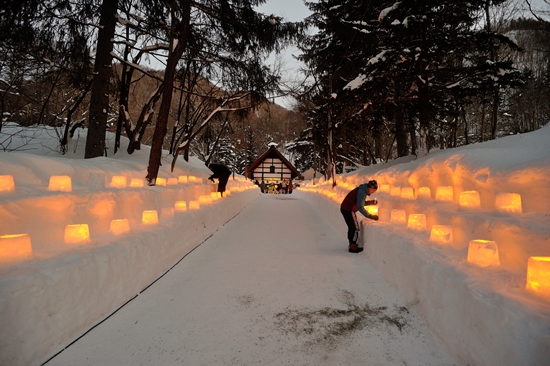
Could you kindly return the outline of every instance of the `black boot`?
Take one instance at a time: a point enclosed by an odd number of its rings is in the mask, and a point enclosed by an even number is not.
[[[357,244],[351,243],[349,246],[349,252],[352,253],[359,253],[363,251],[363,248],[358,246]]]

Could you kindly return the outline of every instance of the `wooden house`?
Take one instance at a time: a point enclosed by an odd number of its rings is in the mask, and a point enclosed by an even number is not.
[[[301,175],[292,164],[276,149],[274,145],[270,145],[269,149],[255,161],[246,169],[245,176],[253,180],[257,180],[258,182],[279,181],[290,181]]]

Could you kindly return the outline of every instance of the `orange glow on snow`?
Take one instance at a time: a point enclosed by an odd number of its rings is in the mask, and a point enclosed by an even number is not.
[[[451,186],[438,186],[436,190],[436,195],[435,199],[439,201],[453,201],[453,187]]]
[[[72,192],[72,186],[71,177],[67,176],[51,176],[49,182],[48,190],[55,191]]]
[[[200,209],[200,205],[199,201],[194,200],[189,202],[189,210],[198,210]]]
[[[158,224],[158,212],[155,210],[144,210],[142,213],[142,224],[145,225],[154,225]]]
[[[110,186],[113,188],[125,188],[127,184],[127,180],[125,176],[113,176],[111,180],[111,182]]]
[[[401,198],[406,199],[415,199],[414,193],[414,189],[411,187],[402,187],[401,190]]]
[[[0,236],[0,261],[17,261],[32,258],[33,254],[30,236],[27,234],[14,234],[8,235]]]
[[[453,244],[452,226],[446,225],[433,225],[431,231],[429,240],[432,242],[442,244]]]
[[[73,224],[71,225],[67,225],[65,229],[64,235],[64,239],[65,243],[70,244],[79,244],[86,243],[90,242],[90,237],[89,228],[87,224]]]
[[[518,213],[522,213],[522,202],[521,195],[516,193],[498,193],[495,198],[495,207],[498,211],[505,212]]]
[[[115,219],[110,222],[110,227],[109,231],[115,235],[119,235],[130,232],[130,228],[129,223],[127,219]]]
[[[390,222],[396,224],[406,224],[407,222],[406,214],[405,210],[393,209],[391,212],[390,218]]]
[[[527,271],[527,279],[526,288],[535,292],[540,295],[546,296],[550,296],[550,257],[543,257],[538,256],[534,257],[530,257],[528,260]]]
[[[144,180],[140,178],[132,178],[130,182],[130,187],[139,188],[144,187]]]
[[[178,182],[181,183],[187,183],[188,181],[188,177],[183,175],[179,176],[178,177]]]
[[[411,229],[418,230],[425,230],[426,228],[426,218],[425,214],[410,214],[408,219],[408,223],[407,227]]]
[[[460,207],[469,208],[479,208],[480,206],[480,197],[479,192],[475,191],[465,191],[459,194],[459,203]]]
[[[418,191],[418,198],[425,198],[430,199],[431,197],[431,191],[429,187],[420,187]]]
[[[497,243],[495,241],[483,240],[470,240],[469,245],[467,257],[467,261],[482,267],[495,266],[501,265],[500,264],[498,249]]]
[[[0,175],[0,192],[10,192],[15,190],[15,187],[13,177],[10,175]]]

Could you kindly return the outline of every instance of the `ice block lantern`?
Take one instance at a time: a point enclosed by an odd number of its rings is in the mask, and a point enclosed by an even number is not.
[[[521,195],[516,193],[498,193],[495,198],[495,207],[498,211],[505,212],[518,213],[522,213],[522,204]]]
[[[442,244],[453,244],[452,226],[446,225],[433,225],[431,231],[429,240],[432,242]]]
[[[188,181],[191,182],[195,182],[197,181],[197,177],[195,176],[188,176]]]
[[[5,261],[13,261],[24,260],[33,256],[31,241],[29,234],[13,234],[9,235],[0,236],[0,262]]]
[[[79,244],[86,243],[90,242],[90,237],[89,228],[87,224],[71,224],[66,226],[64,233],[64,239],[65,243],[70,244]]]
[[[49,182],[48,190],[55,191],[72,192],[72,188],[71,177],[67,176],[51,176]]]
[[[426,218],[425,214],[410,214],[408,219],[408,223],[407,227],[411,229],[418,230],[425,230],[426,228]]]
[[[210,194],[213,200],[213,201],[217,200],[221,198],[221,192],[211,192],[211,194]]]
[[[390,196],[396,197],[400,197],[401,195],[401,187],[391,187],[390,192]]]
[[[405,210],[396,209],[392,209],[390,216],[390,222],[396,224],[405,224],[407,223],[406,214]]]
[[[137,188],[144,187],[144,180],[140,178],[132,178],[130,182],[130,187],[132,187]]]
[[[402,187],[401,190],[401,198],[406,199],[415,199],[414,193],[414,189],[411,187]]]
[[[168,178],[167,183],[167,185],[171,186],[172,185],[177,185],[178,183],[178,179],[174,177],[175,178]]]
[[[526,288],[546,297],[550,296],[550,257],[535,256],[528,259],[527,272],[527,279]]]
[[[451,186],[438,186],[436,190],[436,195],[435,199],[439,201],[453,201],[453,187]]]
[[[431,197],[431,191],[429,187],[420,187],[418,190],[418,198],[425,198],[430,199]]]
[[[469,244],[468,252],[467,257],[467,261],[482,267],[495,266],[501,265],[500,264],[498,249],[497,243],[495,241],[483,240],[471,240]]]
[[[179,176],[178,177],[178,183],[187,183],[188,181],[188,177],[183,175]]]
[[[0,175],[0,192],[10,192],[15,190],[15,187],[13,177],[10,175]]]
[[[158,212],[155,210],[144,210],[142,213],[142,224],[145,225],[154,225],[158,224]]]
[[[130,228],[129,223],[127,219],[115,219],[110,222],[110,227],[109,231],[115,235],[119,235],[130,232]]]
[[[113,176],[111,180],[111,182],[110,186],[113,188],[125,188],[127,184],[127,180],[125,176]]]
[[[156,182],[155,184],[159,186],[166,186],[167,184],[167,182],[165,178],[158,177],[156,178]]]
[[[174,210],[177,212],[182,212],[187,211],[187,206],[186,201],[176,201],[174,206]]]
[[[189,210],[198,210],[200,209],[200,205],[199,201],[194,200],[189,202]]]
[[[480,197],[479,192],[475,191],[465,191],[459,194],[459,203],[460,207],[469,208],[479,208],[480,206]]]
[[[366,206],[365,207],[366,211],[371,215],[378,215],[378,206],[376,205],[368,205]]]
[[[385,193],[389,193],[390,191],[390,185],[388,184],[381,184],[378,191],[382,193],[382,192]]]
[[[212,197],[209,195],[203,195],[199,196],[199,204],[203,204],[205,205],[210,204],[214,201],[212,201]]]

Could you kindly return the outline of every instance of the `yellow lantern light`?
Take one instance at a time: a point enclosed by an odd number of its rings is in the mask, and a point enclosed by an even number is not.
[[[465,191],[459,194],[459,203],[460,207],[469,208],[479,208],[480,206],[480,197],[479,192],[475,191]]]
[[[72,192],[72,188],[71,177],[67,176],[51,176],[49,182],[48,190],[55,191]]]
[[[178,183],[178,179],[174,177],[172,178],[168,178],[167,183],[168,186],[177,185]]]
[[[518,213],[522,213],[522,202],[521,195],[516,193],[498,193],[495,198],[495,208],[499,211],[503,212]]]
[[[467,261],[482,267],[492,266],[496,266],[500,265],[498,249],[497,243],[495,241],[481,240],[472,240],[469,244],[468,252],[467,257]]]
[[[15,187],[13,177],[10,175],[0,175],[0,192],[10,192],[15,190]]]
[[[199,201],[194,200],[189,202],[189,210],[198,210],[200,209],[200,205]]]
[[[407,227],[411,229],[418,230],[425,230],[426,228],[426,216],[423,214],[410,214],[408,219],[408,223]]]
[[[211,196],[214,201],[220,199],[221,197],[221,192],[211,192]]]
[[[436,190],[436,195],[435,199],[439,201],[453,201],[453,187],[451,186],[438,186]]]
[[[110,222],[110,227],[109,231],[115,235],[119,235],[130,232],[130,228],[129,223],[127,219],[115,219]]]
[[[178,177],[178,183],[187,183],[188,181],[188,177],[183,175],[179,176]]]
[[[27,234],[14,234],[8,235],[0,236],[0,262],[7,261],[17,261],[32,258],[33,254],[30,236]]]
[[[127,180],[125,176],[113,176],[111,180],[111,182],[110,186],[113,188],[125,188],[127,184]]]
[[[388,193],[390,192],[390,185],[388,184],[381,184],[378,190],[379,192]]]
[[[405,210],[396,209],[392,209],[390,217],[390,222],[395,224],[399,224],[403,225],[407,223],[406,213]]]
[[[199,196],[199,203],[202,205],[207,205],[212,203],[212,197],[209,195],[203,195]]]
[[[89,228],[87,224],[72,224],[66,226],[64,233],[64,239],[65,243],[70,244],[79,244],[86,243],[90,242],[90,237]]]
[[[187,206],[186,201],[176,201],[174,207],[175,211],[178,212],[183,212],[187,211]]]
[[[391,187],[390,192],[390,196],[399,197],[400,197],[401,193],[401,187]]]
[[[139,188],[144,187],[144,180],[140,178],[132,178],[130,182],[130,187]]]
[[[429,240],[432,242],[442,244],[453,244],[452,226],[446,225],[433,225],[431,231]]]
[[[155,184],[159,186],[166,186],[167,184],[167,182],[165,178],[158,177],[156,178],[156,182]]]
[[[378,215],[378,206],[374,205],[367,205],[369,206],[365,206],[366,211],[371,215]]]
[[[425,198],[430,199],[431,197],[431,191],[429,187],[420,187],[418,191],[418,198]]]
[[[195,182],[197,181],[197,177],[195,176],[188,176],[188,181],[191,182]]]
[[[402,187],[401,190],[401,198],[406,199],[415,199],[414,193],[414,189],[411,187]]]
[[[550,257],[545,257],[538,256],[534,257],[530,257],[528,260],[527,271],[527,279],[526,288],[535,292],[540,295],[546,296],[550,296]]]
[[[231,190],[227,190],[224,192],[224,196],[226,197],[230,196],[232,191]]]
[[[142,224],[145,225],[154,225],[158,224],[158,212],[155,210],[144,210],[142,213]]]

